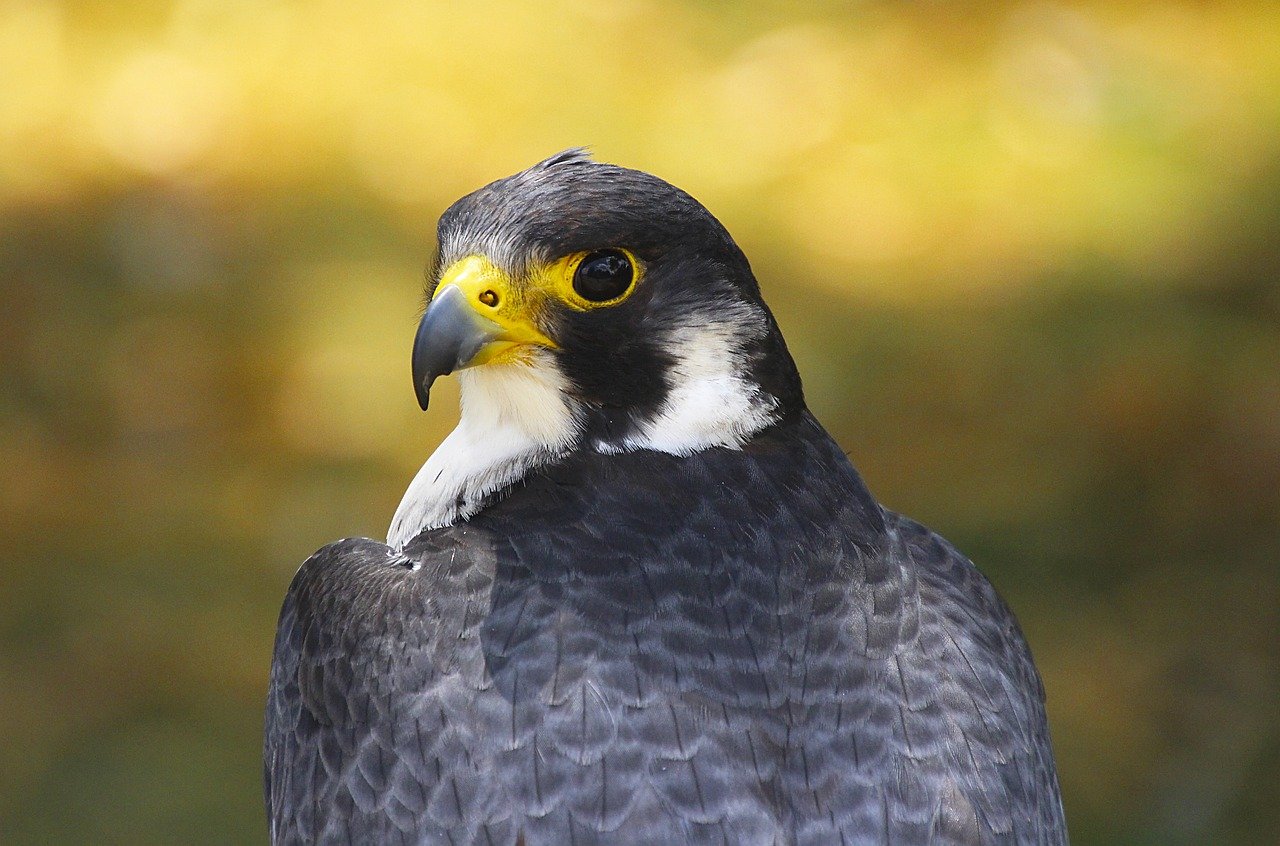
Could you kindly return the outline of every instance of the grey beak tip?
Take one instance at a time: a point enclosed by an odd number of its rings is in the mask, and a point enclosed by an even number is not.
[[[412,357],[412,370],[416,397],[421,408],[427,410],[430,390],[436,378],[467,366],[486,343],[499,335],[500,329],[497,325],[475,313],[468,305],[458,289],[450,287],[438,293],[428,307],[419,325],[414,341]]]
[[[435,380],[435,376],[427,380],[421,381],[415,378],[415,393],[420,408],[424,411],[428,410],[430,390]]]

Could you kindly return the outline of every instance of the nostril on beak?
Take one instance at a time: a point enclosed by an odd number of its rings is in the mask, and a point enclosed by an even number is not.
[[[498,294],[492,290],[485,290],[479,294],[478,299],[484,305],[492,308],[497,306],[499,302]]]

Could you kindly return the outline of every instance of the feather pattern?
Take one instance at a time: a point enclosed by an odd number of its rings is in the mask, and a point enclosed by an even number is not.
[[[298,571],[281,612],[266,716],[266,798],[274,844],[751,843],[1061,844],[1066,836],[1038,675],[1013,615],[971,563],[936,534],[877,505],[837,446],[807,412],[798,412],[734,449],[717,447],[685,456],[642,450],[614,455],[585,450],[564,455],[490,498],[469,520],[425,531],[398,550],[368,539],[347,539],[321,549]]]

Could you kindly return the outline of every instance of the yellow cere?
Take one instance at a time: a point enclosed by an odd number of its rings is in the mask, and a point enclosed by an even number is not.
[[[474,359],[472,364],[503,363],[518,360],[532,346],[555,348],[556,344],[538,328],[537,318],[545,298],[536,287],[516,284],[507,273],[484,256],[472,255],[458,260],[443,272],[435,297],[446,288],[455,287],[462,292],[468,305],[479,316],[497,325],[501,330],[499,337],[482,348]]]

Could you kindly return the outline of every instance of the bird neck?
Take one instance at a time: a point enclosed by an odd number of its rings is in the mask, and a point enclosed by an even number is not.
[[[728,338],[717,338],[705,330],[673,345],[679,378],[656,411],[618,426],[603,427],[597,424],[605,412],[578,397],[548,352],[521,363],[487,365],[458,373],[462,394],[460,423],[429,458],[408,487],[393,518],[387,543],[398,550],[424,530],[447,526],[468,519],[482,509],[490,499],[535,471],[579,450],[611,454],[648,450],[683,456],[716,447],[736,449],[782,418],[784,411],[777,399],[743,376],[743,365]]]
[[[766,373],[761,372],[761,362],[779,361],[794,374],[794,366],[764,304],[712,297],[708,301],[674,315],[663,315],[658,323],[645,328],[664,358],[663,389],[648,405],[615,410],[594,409],[588,418],[588,441],[597,451],[609,453],[646,449],[677,455],[687,455],[714,447],[737,448],[787,414],[803,408],[802,396],[775,390]]]

